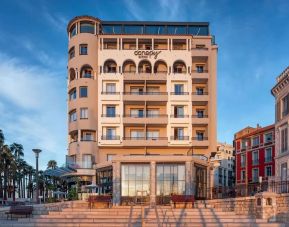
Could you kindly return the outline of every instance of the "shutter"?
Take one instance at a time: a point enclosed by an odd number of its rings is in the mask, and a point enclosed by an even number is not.
[[[281,108],[280,101],[278,101],[276,105],[276,108],[275,119],[277,123],[281,118],[280,114],[281,112]]]

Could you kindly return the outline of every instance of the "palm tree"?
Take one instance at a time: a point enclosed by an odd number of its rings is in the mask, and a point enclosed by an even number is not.
[[[2,150],[0,157],[0,163],[2,163],[2,168],[4,175],[3,174],[4,182],[4,200],[7,200],[8,185],[9,181],[9,173],[11,169],[11,168],[9,167],[14,166],[14,159],[12,154],[8,145],[3,145]]]
[[[19,158],[24,156],[24,154],[23,150],[24,150],[22,145],[17,143],[12,143],[14,144],[10,145],[10,149],[14,156],[16,160],[21,159]]]
[[[49,162],[48,160],[47,169],[53,169],[57,168],[57,162],[54,160],[50,160]]]

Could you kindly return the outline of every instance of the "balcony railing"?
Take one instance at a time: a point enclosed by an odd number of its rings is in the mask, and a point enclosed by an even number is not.
[[[95,142],[97,141],[93,138],[81,138],[82,139],[79,141],[86,142],[88,141],[89,142]]]
[[[172,92],[169,94],[174,95],[189,95],[189,92]]]
[[[202,50],[207,51],[209,49],[205,47],[192,47],[191,50]]]
[[[189,140],[189,136],[171,136],[171,140],[173,140],[184,141]]]
[[[172,118],[187,118],[190,116],[188,115],[176,115],[174,114],[169,116]]]
[[[101,114],[101,117],[105,117],[110,118],[120,117],[120,115],[118,114]]]
[[[167,95],[167,92],[123,92],[124,95]]]
[[[208,73],[208,70],[192,70],[193,73]]]
[[[208,115],[203,115],[205,114],[201,115],[192,115],[192,118],[208,118]]]
[[[102,95],[118,95],[121,93],[119,92],[101,92]]]
[[[169,115],[165,114],[148,114],[144,115],[146,114],[141,115],[135,114],[125,114],[127,115],[123,115],[123,117],[139,118],[159,118],[166,117]]]
[[[192,95],[208,95],[208,92],[192,92]]]
[[[208,140],[208,137],[192,137],[192,140],[197,141],[204,141]]]
[[[124,140],[166,140],[169,138],[165,137],[123,137]]]
[[[100,139],[105,140],[120,140],[120,136],[106,135],[104,135],[100,137],[102,138]]]

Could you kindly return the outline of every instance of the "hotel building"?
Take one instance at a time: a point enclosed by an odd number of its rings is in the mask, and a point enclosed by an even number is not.
[[[72,19],[69,23],[67,29],[69,39],[68,50],[68,150],[67,163],[73,163],[78,171],[72,175],[81,177],[83,183],[96,183],[100,194],[112,193],[114,204],[117,205],[135,196],[143,195],[152,203],[159,203],[162,198],[173,194],[193,194],[199,197],[206,197],[205,189],[211,185],[210,178],[209,159],[211,152],[216,151],[216,80],[217,46],[214,42],[214,38],[210,33],[208,23],[179,22],[139,22],[105,21],[89,16],[80,16]]]
[[[281,74],[281,75],[277,77],[277,81],[276,85],[272,88],[271,92],[275,99],[275,104],[276,108],[275,113],[275,126],[276,148],[276,155],[275,159],[276,173],[275,180],[280,181],[289,181],[289,155],[288,142],[289,106],[289,66]]]
[[[270,180],[270,177],[274,176],[275,172],[275,163],[274,159],[275,155],[275,126],[271,125],[264,127],[260,127],[258,124],[256,128],[251,127],[247,127],[236,133],[234,137],[234,142],[236,154],[236,185],[260,183],[262,176],[262,182]]]

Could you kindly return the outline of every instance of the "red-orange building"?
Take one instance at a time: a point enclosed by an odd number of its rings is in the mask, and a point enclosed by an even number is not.
[[[268,177],[275,175],[275,164],[274,160],[275,154],[275,130],[274,125],[275,124],[264,127],[260,127],[258,124],[256,128],[247,127],[238,132],[234,136],[234,143],[236,154],[236,185],[244,184],[248,184],[260,182],[262,176],[262,182],[268,180]]]

